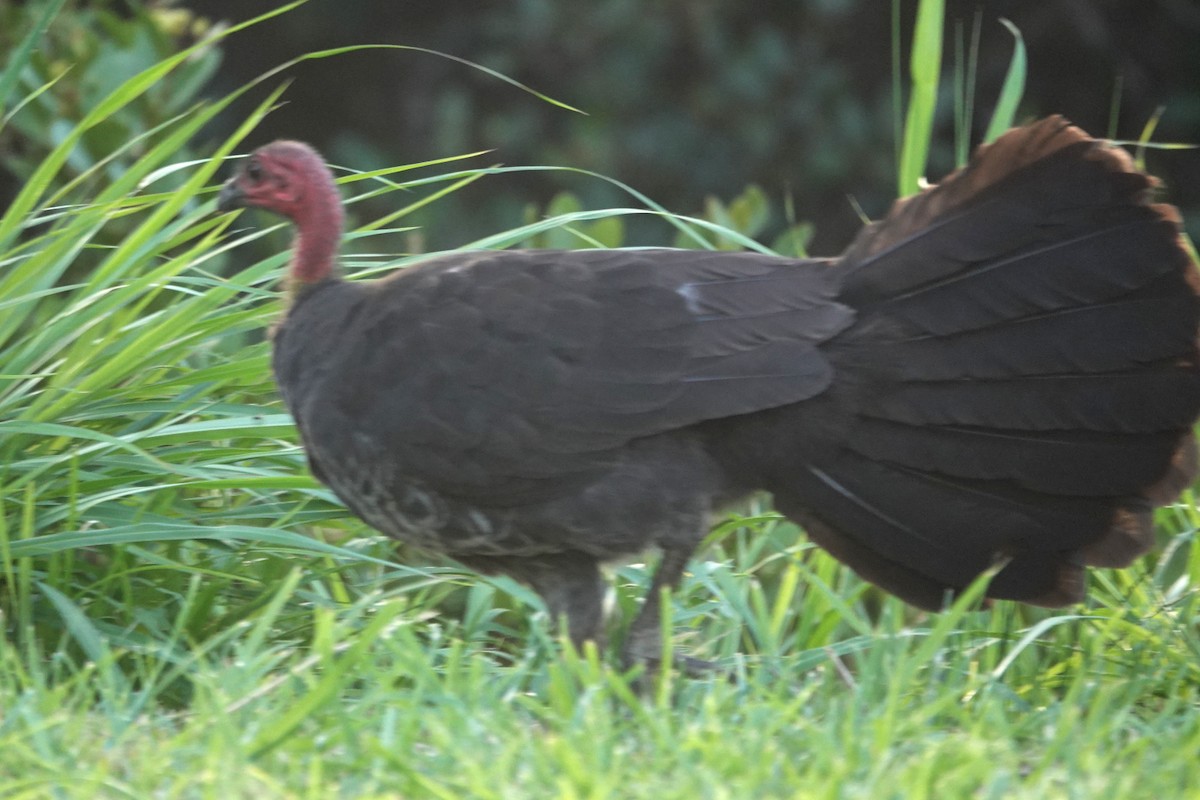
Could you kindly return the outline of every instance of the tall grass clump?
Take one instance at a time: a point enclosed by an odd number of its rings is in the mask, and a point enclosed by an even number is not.
[[[385,551],[362,542],[361,528],[340,523],[341,508],[307,475],[290,418],[281,409],[270,378],[265,330],[277,311],[276,288],[286,254],[245,261],[246,246],[273,232],[231,230],[232,217],[215,214],[211,200],[218,172],[279,98],[280,86],[246,110],[249,86],[217,100],[197,101],[89,164],[82,143],[229,36],[287,10],[283,9],[221,31],[124,79],[85,114],[37,164],[0,220],[0,497],[0,612],[7,638],[33,669],[49,669],[62,678],[91,661],[115,664],[120,675],[135,652],[152,652],[160,670],[188,661],[190,649],[262,614],[282,581],[299,565],[310,570],[310,602],[349,600],[339,567],[347,562],[391,572]],[[51,3],[7,63],[0,86],[6,125],[53,94],[56,80],[19,92],[33,75],[37,39],[63,4]],[[233,107],[245,120],[203,159],[181,159],[193,140]],[[406,571],[405,580],[426,581],[434,572]]]

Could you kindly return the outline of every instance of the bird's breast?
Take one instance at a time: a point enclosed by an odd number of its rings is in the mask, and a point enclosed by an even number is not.
[[[400,474],[373,460],[361,459],[347,453],[323,454],[320,447],[308,444],[309,452],[320,465],[323,478],[341,501],[372,527],[390,537],[430,551],[456,556],[482,556],[524,554],[535,555],[549,550],[548,546],[522,534],[514,512],[508,509],[486,508],[440,492],[418,479]]]

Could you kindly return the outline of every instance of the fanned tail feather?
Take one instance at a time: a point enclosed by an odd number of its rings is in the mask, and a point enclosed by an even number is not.
[[[919,606],[934,607],[997,561],[1008,561],[989,586],[989,596],[1057,606],[1081,597],[1085,565],[1124,566],[1152,545],[1152,507],[1169,502],[1196,477],[1196,449],[1191,427],[1200,410],[1199,277],[1181,241],[1175,209],[1149,202],[1155,180],[1138,171],[1125,153],[1096,141],[1058,117],[1013,131],[981,150],[967,167],[921,195],[899,202],[886,219],[865,229],[837,266],[846,273],[839,300],[856,308],[857,322],[825,348],[835,368],[834,402],[801,404],[794,411],[808,432],[791,458],[778,458],[766,479],[780,510],[806,524],[816,540],[868,578]]]

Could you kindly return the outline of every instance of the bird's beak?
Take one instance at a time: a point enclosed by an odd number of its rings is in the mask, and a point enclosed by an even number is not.
[[[245,195],[241,188],[236,184],[236,179],[231,177],[222,187],[218,196],[217,205],[218,211],[225,212],[244,207],[245,205]]]

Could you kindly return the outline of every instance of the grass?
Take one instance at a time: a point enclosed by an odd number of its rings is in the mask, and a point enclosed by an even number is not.
[[[797,542],[756,567],[737,558],[738,549],[759,560],[758,543],[772,531],[733,531],[725,542],[731,561],[700,564],[679,599],[675,619],[701,648],[742,649],[733,680],[668,678],[647,697],[632,694],[624,678],[592,657],[558,656],[534,630],[496,651],[496,637],[513,634],[495,609],[492,587],[467,588],[462,622],[446,617],[428,600],[375,584],[347,605],[320,598],[319,582],[299,568],[285,575],[260,613],[190,647],[184,663],[163,665],[164,652],[106,652],[84,665],[53,659],[35,672],[10,650],[0,671],[4,797],[852,797],[1182,797],[1195,780],[1200,731],[1194,596],[1175,607],[1144,606],[1101,592],[1098,605],[1063,616],[1019,621],[1009,607],[914,621],[901,604],[888,599],[873,619],[858,610],[862,587]],[[762,585],[821,585],[814,569],[845,585],[773,596]],[[162,702],[182,673],[188,690],[172,704]],[[828,609],[842,601],[852,608],[847,621]],[[769,613],[778,597],[787,601],[785,615]]]
[[[62,173],[78,137],[130,103],[187,57],[183,54],[127,81],[56,148],[0,220],[0,661],[0,798],[654,797],[1005,798],[1183,797],[1200,785],[1200,512],[1191,493],[1159,515],[1162,548],[1129,572],[1096,572],[1088,604],[1056,613],[1002,605],[975,611],[968,596],[949,612],[926,616],[876,592],[807,542],[800,531],[759,506],[722,524],[668,606],[680,647],[727,665],[731,676],[696,679],[669,674],[639,694],[604,654],[563,651],[531,592],[509,581],[480,579],[448,566],[415,566],[343,511],[309,475],[271,382],[262,331],[276,314],[286,232],[278,225],[257,228],[213,213],[212,198],[222,163],[277,101],[280,90],[253,86],[191,109],[112,155],[124,165],[116,175],[99,163],[73,179]],[[355,221],[345,262],[351,272],[368,276],[400,267],[404,217],[448,192],[502,172],[449,160],[342,177],[352,215],[366,195],[395,193],[397,213]],[[716,237],[758,246],[712,223],[675,217],[631,191],[629,209],[571,212],[490,237],[481,245],[506,246],[582,222],[630,213],[656,214],[703,246]],[[254,88],[263,95],[240,128],[202,163],[175,163],[177,148]],[[628,621],[649,584],[646,565],[631,563],[614,571],[612,605]],[[16,50],[0,82],[0,103],[17,96],[14,75],[35,47]],[[1022,52],[1003,93],[998,119],[1015,111],[1024,69]],[[3,114],[50,99],[55,87],[35,87]],[[922,63],[913,73],[938,75],[936,64]]]

